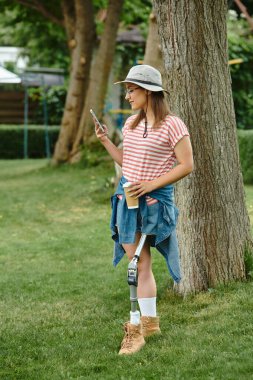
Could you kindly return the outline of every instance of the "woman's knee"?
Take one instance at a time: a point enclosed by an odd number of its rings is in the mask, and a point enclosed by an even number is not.
[[[152,265],[151,260],[151,256],[150,247],[148,243],[149,242],[146,242],[142,250],[138,264],[138,271],[141,271],[146,272],[150,270]],[[124,249],[129,261],[131,261],[133,258],[135,254],[138,244],[140,238],[140,234],[137,233],[136,239],[138,243],[130,244],[124,244],[122,245]]]
[[[137,233],[136,236],[136,243],[130,244],[122,244],[122,245],[129,260],[130,261],[131,261],[135,254],[140,238],[140,233]]]
[[[138,264],[138,270],[139,274],[143,274],[144,275],[149,276],[152,271],[152,264],[150,259],[145,259],[147,260],[140,260]]]
[[[135,250],[135,247],[129,244],[124,244],[122,245],[124,249],[129,261],[131,261],[134,256],[136,248]]]

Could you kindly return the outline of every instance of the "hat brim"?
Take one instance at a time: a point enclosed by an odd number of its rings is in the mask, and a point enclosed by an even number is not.
[[[167,93],[168,93],[168,91],[159,86],[155,85],[148,84],[144,84],[133,80],[123,80],[125,81],[120,81],[113,83],[115,84],[128,83],[132,83],[137,85],[142,88],[146,89],[153,92],[159,92],[163,91]]]

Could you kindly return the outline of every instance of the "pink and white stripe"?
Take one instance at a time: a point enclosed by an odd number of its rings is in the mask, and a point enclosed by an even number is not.
[[[122,173],[130,182],[149,181],[164,175],[172,169],[176,161],[176,156],[174,150],[177,143],[185,136],[189,136],[189,133],[185,124],[179,117],[167,115],[159,129],[153,129],[148,125],[148,134],[147,138],[143,138],[144,126],[144,120],[133,130],[128,127],[136,116],[134,115],[127,119],[122,131],[123,135],[123,156]],[[157,202],[155,201],[157,200],[147,197],[147,203],[150,205]]]

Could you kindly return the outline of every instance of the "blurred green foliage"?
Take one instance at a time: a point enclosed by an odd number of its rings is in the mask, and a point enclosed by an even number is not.
[[[50,21],[34,9],[23,6],[16,1],[0,0],[0,46],[14,46],[23,48],[23,55],[29,56],[29,66],[37,65],[39,66],[63,68],[67,71],[70,63],[69,50],[68,52],[66,33],[64,27]],[[151,0],[125,0],[121,18],[121,25],[125,28],[129,25],[138,25],[144,34],[147,27],[147,19],[151,9]],[[108,4],[108,0],[93,0],[97,35],[103,34],[104,23],[99,16],[99,11],[106,8]],[[48,0],[44,0],[43,4],[57,19],[62,20],[61,1],[57,0],[53,2]]]
[[[23,126],[17,125],[0,125],[0,159],[12,159],[23,158],[24,152],[24,131]],[[45,128],[42,126],[29,125],[28,130],[28,158],[41,158],[46,157],[45,132]],[[59,127],[54,126],[50,126],[48,129],[49,140],[50,144],[50,151],[52,155],[52,153],[59,134]]]
[[[125,26],[130,25],[132,24],[137,25],[141,28],[147,29],[147,21],[152,8],[152,1],[150,0],[125,0],[123,7],[122,18],[122,24]]]
[[[242,169],[244,183],[247,184],[253,184],[253,129],[251,130],[238,130],[238,140],[240,156],[241,169]]]
[[[253,129],[253,35],[250,31],[248,22],[242,18],[239,19],[235,12],[230,11],[228,21],[228,35],[229,59],[236,59],[241,58],[244,62],[240,64],[231,65],[230,68],[232,80],[232,86],[234,103],[237,122],[237,127],[240,129]]]
[[[33,65],[54,67],[67,69],[69,63],[69,56],[64,29],[60,26],[49,21],[39,13],[33,9],[25,7],[13,1],[0,0],[0,46],[14,46],[23,48],[23,55],[29,56],[29,65]],[[51,12],[61,19],[61,12],[60,1],[44,1]]]
[[[33,121],[38,124],[43,123],[43,109],[44,97],[46,100],[47,109],[48,117],[48,125],[60,125],[66,97],[67,90],[66,86],[54,86],[49,88],[45,91],[42,87],[30,87],[28,90],[31,101],[32,100],[39,102],[40,107],[37,107],[37,112],[36,119]]]

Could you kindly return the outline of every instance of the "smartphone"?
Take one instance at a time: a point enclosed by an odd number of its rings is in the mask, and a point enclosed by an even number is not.
[[[90,108],[90,112],[93,117],[98,125],[99,125],[99,128],[103,131],[101,132],[105,132],[105,130],[101,123],[100,123],[93,110],[91,109]]]

